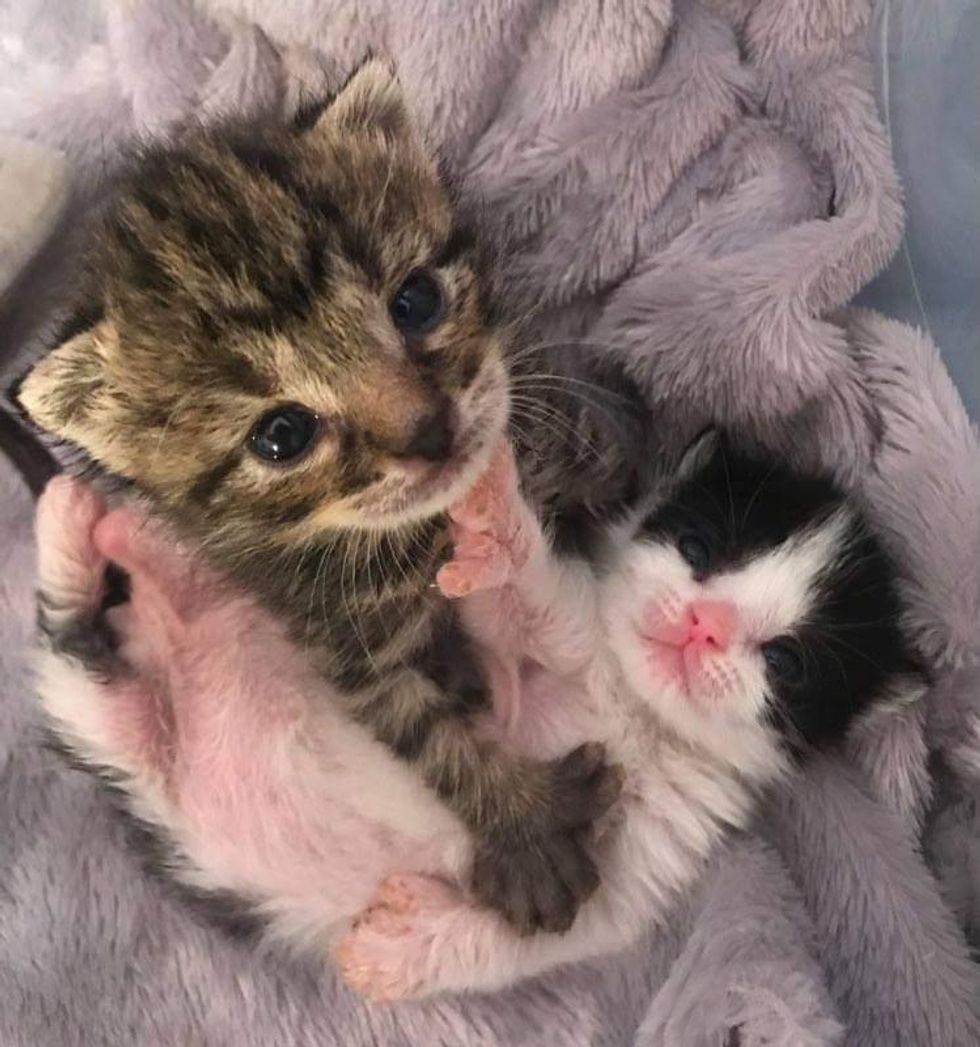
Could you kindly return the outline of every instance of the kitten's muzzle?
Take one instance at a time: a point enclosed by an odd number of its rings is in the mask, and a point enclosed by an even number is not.
[[[657,604],[646,608],[645,620],[640,632],[641,640],[651,656],[659,674],[664,673],[686,692],[691,693],[692,685],[699,690],[696,682],[710,665],[726,655],[735,638],[738,618],[736,608],[726,601],[699,598],[691,601],[677,617],[665,616]]]
[[[664,616],[659,607],[655,605],[647,610],[644,634],[646,638],[661,644],[682,649],[725,651],[731,643],[736,629],[738,616],[735,608],[726,601],[706,599],[695,599],[690,602],[679,617],[675,619]]]

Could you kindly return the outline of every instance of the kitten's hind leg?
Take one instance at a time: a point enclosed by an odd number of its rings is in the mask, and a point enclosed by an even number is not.
[[[39,500],[36,524],[38,574],[38,626],[46,648],[58,656],[71,657],[91,671],[107,671],[114,659],[114,641],[101,613],[106,589],[107,560],[96,550],[93,531],[106,512],[105,504],[90,487],[70,477],[58,476],[51,481]]]
[[[110,562],[96,545],[95,535],[107,513],[104,503],[87,485],[66,476],[53,479],[39,501],[37,520],[40,648],[37,661],[38,695],[59,745],[77,762],[117,781],[127,779],[129,791],[158,786],[163,750],[159,701],[149,682],[152,677],[145,667],[126,663],[117,652],[132,617],[127,606],[116,622],[119,632],[106,621],[106,605],[112,594]]]
[[[492,991],[558,966],[597,955],[610,947],[607,930],[590,925],[587,912],[563,935],[544,933],[522,938],[495,913],[472,906],[459,889],[432,877],[421,875],[395,875],[385,881],[370,907],[358,918],[333,952],[346,984],[363,995],[378,1002],[418,998],[446,992]]]

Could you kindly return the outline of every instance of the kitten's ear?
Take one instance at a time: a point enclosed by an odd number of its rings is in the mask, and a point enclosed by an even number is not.
[[[715,454],[725,446],[725,436],[719,428],[712,426],[701,431],[691,442],[683,452],[676,468],[673,479],[677,482],[687,480],[705,467]]]
[[[16,403],[39,427],[58,437],[69,440],[90,451],[97,427],[92,422],[105,400],[105,368],[107,352],[115,339],[115,328],[107,321],[101,321],[93,327],[74,335],[43,357],[25,377],[13,394]]]
[[[416,131],[403,90],[392,65],[383,59],[371,58],[358,68],[344,86],[322,112],[313,127],[312,133],[334,130],[347,131],[358,128],[369,128],[381,131],[390,138],[414,136]]]
[[[928,673],[918,665],[910,662],[902,673],[894,679],[883,697],[883,704],[892,707],[905,707],[914,705],[924,698],[931,685]]]

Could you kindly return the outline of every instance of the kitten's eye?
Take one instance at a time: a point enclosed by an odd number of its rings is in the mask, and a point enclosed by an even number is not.
[[[769,641],[761,645],[761,651],[769,671],[776,679],[783,683],[794,684],[801,682],[803,678],[803,662],[800,654],[788,641]]]
[[[707,571],[711,562],[711,554],[707,543],[700,537],[692,533],[688,533],[681,536],[678,541],[678,549],[681,555],[694,571],[701,573]]]
[[[441,289],[435,278],[428,273],[420,270],[409,275],[399,289],[392,301],[390,311],[393,322],[399,330],[409,334],[423,334],[433,329],[442,318],[443,308],[443,299]]]
[[[311,447],[319,431],[319,419],[315,413],[300,405],[293,404],[279,407],[269,411],[260,418],[253,428],[248,440],[248,446],[253,453],[266,461],[285,462],[297,459]]]

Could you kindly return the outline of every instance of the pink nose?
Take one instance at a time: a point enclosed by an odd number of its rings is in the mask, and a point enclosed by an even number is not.
[[[736,621],[735,607],[727,602],[703,599],[692,601],[687,610],[687,635],[680,645],[686,648],[726,650],[731,641]]]

